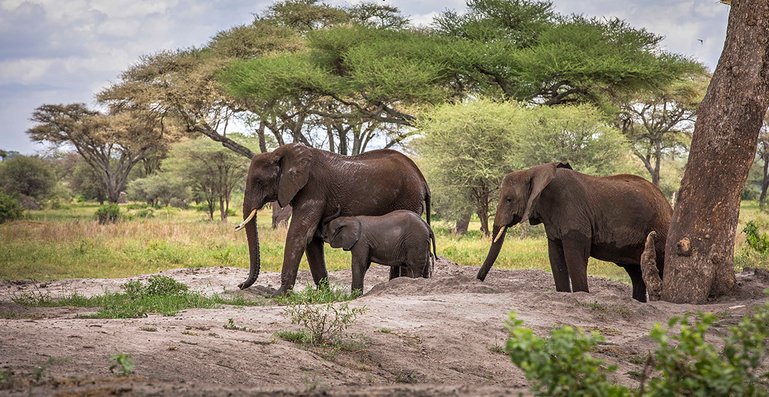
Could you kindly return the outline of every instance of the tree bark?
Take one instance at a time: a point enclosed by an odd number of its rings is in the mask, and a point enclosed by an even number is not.
[[[764,163],[763,165],[762,184],[761,191],[759,199],[759,203],[760,207],[764,207],[766,200],[767,190],[769,190],[769,155],[764,155],[762,159]]]
[[[731,7],[724,49],[700,108],[694,131],[689,160],[685,170],[667,241],[663,282],[662,299],[669,302],[686,303],[705,303],[709,297],[722,295],[734,287],[733,252],[739,212],[740,197],[752,162],[762,121],[769,102],[769,0],[733,0]]]
[[[469,225],[471,218],[471,212],[467,212],[460,215],[456,222],[455,226],[454,233],[461,236],[467,233]]]

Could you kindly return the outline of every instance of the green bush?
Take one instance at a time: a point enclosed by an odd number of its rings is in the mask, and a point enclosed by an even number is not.
[[[591,356],[589,351],[604,340],[598,333],[588,334],[568,326],[552,330],[548,339],[538,337],[511,313],[507,325],[510,335],[505,350],[515,364],[523,370],[533,393],[538,396],[627,396],[631,395],[653,396],[769,396],[769,374],[764,364],[769,352],[769,304],[765,304],[730,328],[723,338],[723,348],[719,349],[705,340],[705,335],[716,318],[708,313],[671,318],[666,329],[658,324],[651,332],[651,338],[659,344],[652,356],[651,365],[646,367],[642,379],[650,379],[648,384],[643,384],[635,391],[608,381],[608,375],[617,368]],[[678,334],[671,331],[678,326]]]
[[[111,203],[100,206],[97,210],[95,214],[99,224],[116,223],[120,218],[120,208],[117,204]]]
[[[596,331],[589,334],[569,326],[553,329],[548,339],[538,337],[531,329],[522,327],[523,322],[511,313],[506,323],[510,335],[505,350],[515,365],[522,369],[528,381],[531,391],[537,396],[629,396],[631,391],[623,386],[608,382],[607,375],[615,371],[617,367],[613,365],[606,365],[603,361],[592,356],[589,351],[605,339]]]
[[[3,223],[7,221],[18,219],[22,216],[22,209],[19,203],[13,198],[1,192],[0,193],[0,223]]]
[[[754,250],[762,254],[769,253],[769,235],[766,233],[759,233],[758,227],[755,222],[749,220],[743,230],[746,234],[746,240],[749,246]]]
[[[332,345],[340,342],[344,332],[354,321],[358,315],[365,313],[366,307],[350,308],[347,302],[336,305],[332,303],[320,304],[298,303],[287,306],[284,313],[291,320],[292,324],[298,324],[304,328],[300,331],[278,333],[278,337],[297,343],[304,343],[318,346],[323,345]]]
[[[720,350],[705,341],[705,334],[716,319],[711,313],[698,314],[692,320],[690,316],[674,317],[669,321],[667,330],[658,324],[652,331],[651,336],[660,346],[654,354],[655,369],[661,372],[661,376],[651,379],[647,394],[653,396],[674,396],[687,395],[710,396],[769,396],[769,372],[762,372],[761,367],[767,356],[767,341],[769,341],[769,305],[760,306],[752,315],[744,317],[740,323],[731,327],[723,340],[725,345]],[[671,336],[669,331],[676,326],[680,327],[679,334]]]

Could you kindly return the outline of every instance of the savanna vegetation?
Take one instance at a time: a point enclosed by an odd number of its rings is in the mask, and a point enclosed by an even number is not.
[[[0,152],[0,279],[114,278],[153,273],[169,269],[223,266],[247,267],[248,250],[245,237],[235,232],[249,158],[294,141],[344,155],[355,155],[379,148],[394,148],[409,154],[420,165],[431,187],[438,255],[461,265],[478,266],[489,252],[489,218],[494,215],[500,181],[507,172],[546,162],[568,162],[575,170],[595,175],[630,173],[646,177],[672,201],[682,199],[675,212],[676,240],[716,230],[717,241],[682,254],[665,266],[681,266],[693,279],[704,270],[719,276],[691,290],[673,291],[677,281],[666,277],[662,299],[700,302],[734,284],[734,271],[749,267],[769,268],[769,215],[764,208],[769,181],[769,141],[765,116],[769,87],[753,81],[765,72],[749,69],[736,93],[759,98],[725,115],[734,121],[724,133],[715,128],[719,100],[736,88],[726,68],[740,62],[740,55],[765,42],[737,40],[734,32],[752,32],[756,25],[743,23],[749,13],[743,5],[731,20],[727,62],[712,74],[700,62],[663,50],[660,36],[620,20],[558,14],[548,1],[508,0],[469,0],[465,11],[442,11],[429,27],[414,27],[397,8],[373,2],[336,7],[316,0],[282,0],[271,5],[250,24],[223,30],[197,48],[175,49],[145,55],[96,96],[102,111],[80,104],[41,104],[31,116],[30,138],[57,148],[40,157]],[[721,351],[703,341],[713,318],[709,314],[677,318],[667,324],[679,333],[658,326],[650,335],[660,346],[650,355],[638,395],[671,395],[684,392],[759,395],[766,389],[753,387],[766,354],[766,305],[723,334]],[[513,316],[508,323],[510,338],[502,350],[523,370],[535,395],[631,395],[631,389],[611,382],[612,367],[588,354],[603,338],[569,327],[558,328],[542,339]],[[117,292],[91,297],[22,296],[17,303],[32,306],[83,306],[99,308],[93,317],[136,317],[156,314],[173,315],[186,308],[256,305],[262,302],[195,293],[171,279],[151,278],[148,283],[128,282]],[[276,298],[286,308],[284,315],[302,329],[278,333],[278,338],[314,347],[338,344],[344,331],[364,309],[334,303],[356,297],[325,286]],[[517,225],[511,232],[494,269],[550,269],[543,226]],[[258,213],[262,271],[280,272],[287,230],[276,223],[277,202]],[[616,265],[590,259],[589,275],[628,282],[626,272]],[[325,247],[329,271],[350,268],[350,253]],[[727,148],[738,162],[719,164],[727,177],[707,171]],[[128,375],[133,367],[129,356],[116,355],[117,369]],[[715,211],[726,197],[735,210]],[[690,374],[709,371],[720,375],[694,379]],[[230,318],[225,329],[244,330]],[[647,377],[653,370],[665,377]],[[751,135],[763,120],[759,134]]]
[[[6,226],[5,271],[7,277],[118,276],[176,266],[239,265],[246,254],[240,237],[229,233],[227,226],[207,224],[198,210],[224,223],[238,213],[248,157],[291,141],[349,155],[389,146],[410,153],[422,167],[432,188],[440,252],[461,264],[477,264],[487,247],[476,231],[487,237],[500,180],[506,172],[551,160],[568,162],[578,171],[599,175],[624,172],[646,176],[673,201],[687,158],[691,135],[710,74],[702,64],[660,48],[661,36],[618,20],[558,14],[547,1],[471,0],[464,12],[448,10],[438,15],[430,27],[414,27],[396,7],[370,3],[335,7],[316,0],[285,0],[274,3],[249,24],[221,31],[199,47],[148,54],[123,72],[117,81],[96,95],[105,110],[95,111],[82,104],[42,104],[32,115],[31,139],[59,147],[42,158],[5,152],[0,167],[4,220],[20,217],[18,208],[27,208],[26,221]],[[502,253],[501,265],[511,267],[547,267],[541,228],[520,227],[521,239]],[[754,170],[742,196],[764,203],[767,181],[765,144],[759,139]],[[263,227],[265,240],[262,250],[268,271],[280,262],[282,231]],[[99,209],[103,225],[90,228],[94,202],[128,202],[134,203]],[[327,250],[331,269],[344,266],[346,254]],[[620,277],[613,267],[596,263],[592,274]],[[36,239],[51,242],[26,252],[24,245]],[[49,260],[59,252],[72,252],[76,259]],[[742,217],[761,218],[760,212],[749,210]],[[738,267],[746,257],[737,247]],[[269,227],[278,225],[275,213]]]
[[[234,266],[248,269],[247,244],[243,235],[233,232],[234,221],[226,223],[208,221],[208,207],[182,209],[171,207],[156,208],[139,203],[119,205],[121,220],[116,223],[99,224],[94,215],[100,207],[94,203],[74,203],[58,209],[24,211],[24,219],[0,225],[0,238],[4,243],[0,249],[0,279],[26,279],[47,280],[67,278],[106,277],[124,277],[183,267]],[[494,267],[502,269],[533,269],[550,270],[546,240],[542,227],[522,226],[514,227]],[[452,232],[453,222],[442,220],[434,221],[439,256],[463,265],[476,266],[482,263],[488,251],[489,239],[484,237],[477,218],[473,218],[469,232],[460,236]],[[264,271],[281,271],[286,228],[272,229],[269,210],[263,210],[258,215]],[[738,271],[743,267],[769,267],[767,252],[750,248],[745,234],[741,232],[735,251],[735,264]],[[740,231],[751,220],[759,233],[769,231],[769,214],[760,210],[756,201],[745,201],[742,206]],[[625,271],[612,263],[606,263],[591,258],[589,269],[591,275],[629,282]],[[330,271],[350,268],[350,253],[326,246],[326,259]],[[301,267],[308,270],[305,258]]]

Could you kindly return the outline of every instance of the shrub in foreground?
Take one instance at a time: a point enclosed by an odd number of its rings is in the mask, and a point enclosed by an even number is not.
[[[597,332],[588,334],[568,326],[552,330],[548,338],[542,338],[536,335],[511,313],[506,325],[510,334],[505,350],[515,364],[522,369],[534,394],[538,396],[748,396],[769,396],[769,372],[764,364],[769,350],[769,303],[757,308],[754,313],[743,318],[739,324],[731,327],[723,338],[723,348],[719,349],[705,341],[705,335],[716,319],[712,314],[704,313],[671,318],[666,328],[658,324],[651,332],[651,336],[659,345],[650,357],[650,364],[645,368],[638,391],[614,383],[607,378],[617,367],[591,356],[590,351],[604,340]],[[677,327],[679,332],[672,332]]]

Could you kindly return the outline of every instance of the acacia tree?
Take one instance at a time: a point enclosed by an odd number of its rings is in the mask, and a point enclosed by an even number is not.
[[[57,145],[71,145],[98,175],[104,187],[109,201],[116,204],[121,191],[125,190],[128,177],[133,167],[140,162],[159,144],[167,137],[164,126],[158,120],[155,114],[128,110],[121,112],[102,114],[97,111],[87,109],[84,104],[50,105],[46,104],[39,107],[34,111],[31,120],[38,123],[27,131],[33,141],[42,142],[50,142]]]
[[[769,39],[769,0],[733,0],[731,6],[724,48],[703,101],[700,106],[689,156],[666,244],[664,275],[661,294],[663,300],[681,303],[705,303],[710,296],[719,296],[732,289],[735,284],[733,253],[739,213],[740,195],[755,153],[758,135],[769,104]]]
[[[499,186],[505,174],[514,170],[546,162],[562,161],[569,162],[575,169],[593,174],[605,175],[615,173],[623,162],[623,155],[627,150],[627,142],[620,132],[603,122],[601,113],[590,105],[529,108],[514,104],[479,100],[468,103],[440,106],[428,115],[420,125],[420,132],[425,136],[417,141],[417,148],[425,164],[426,174],[436,197],[444,196],[451,199],[436,202],[436,209],[461,219],[469,208],[476,213],[481,223],[481,229],[485,235],[489,234],[488,219],[494,210]]]
[[[621,130],[630,141],[633,154],[642,161],[651,178],[653,184],[660,186],[661,161],[664,155],[675,155],[677,151],[682,152],[687,149],[695,119],[697,109],[704,95],[707,84],[708,75],[703,66],[697,73],[689,74],[662,87],[631,94],[630,99],[623,101],[620,106],[619,122]]]
[[[215,209],[219,208],[220,218],[223,223],[227,221],[229,206],[233,190],[242,186],[248,164],[242,160],[241,156],[206,139],[201,137],[172,145],[168,158],[164,163],[167,172],[173,176],[169,179],[179,178],[185,181],[195,195],[207,203],[209,219],[213,220]]]

